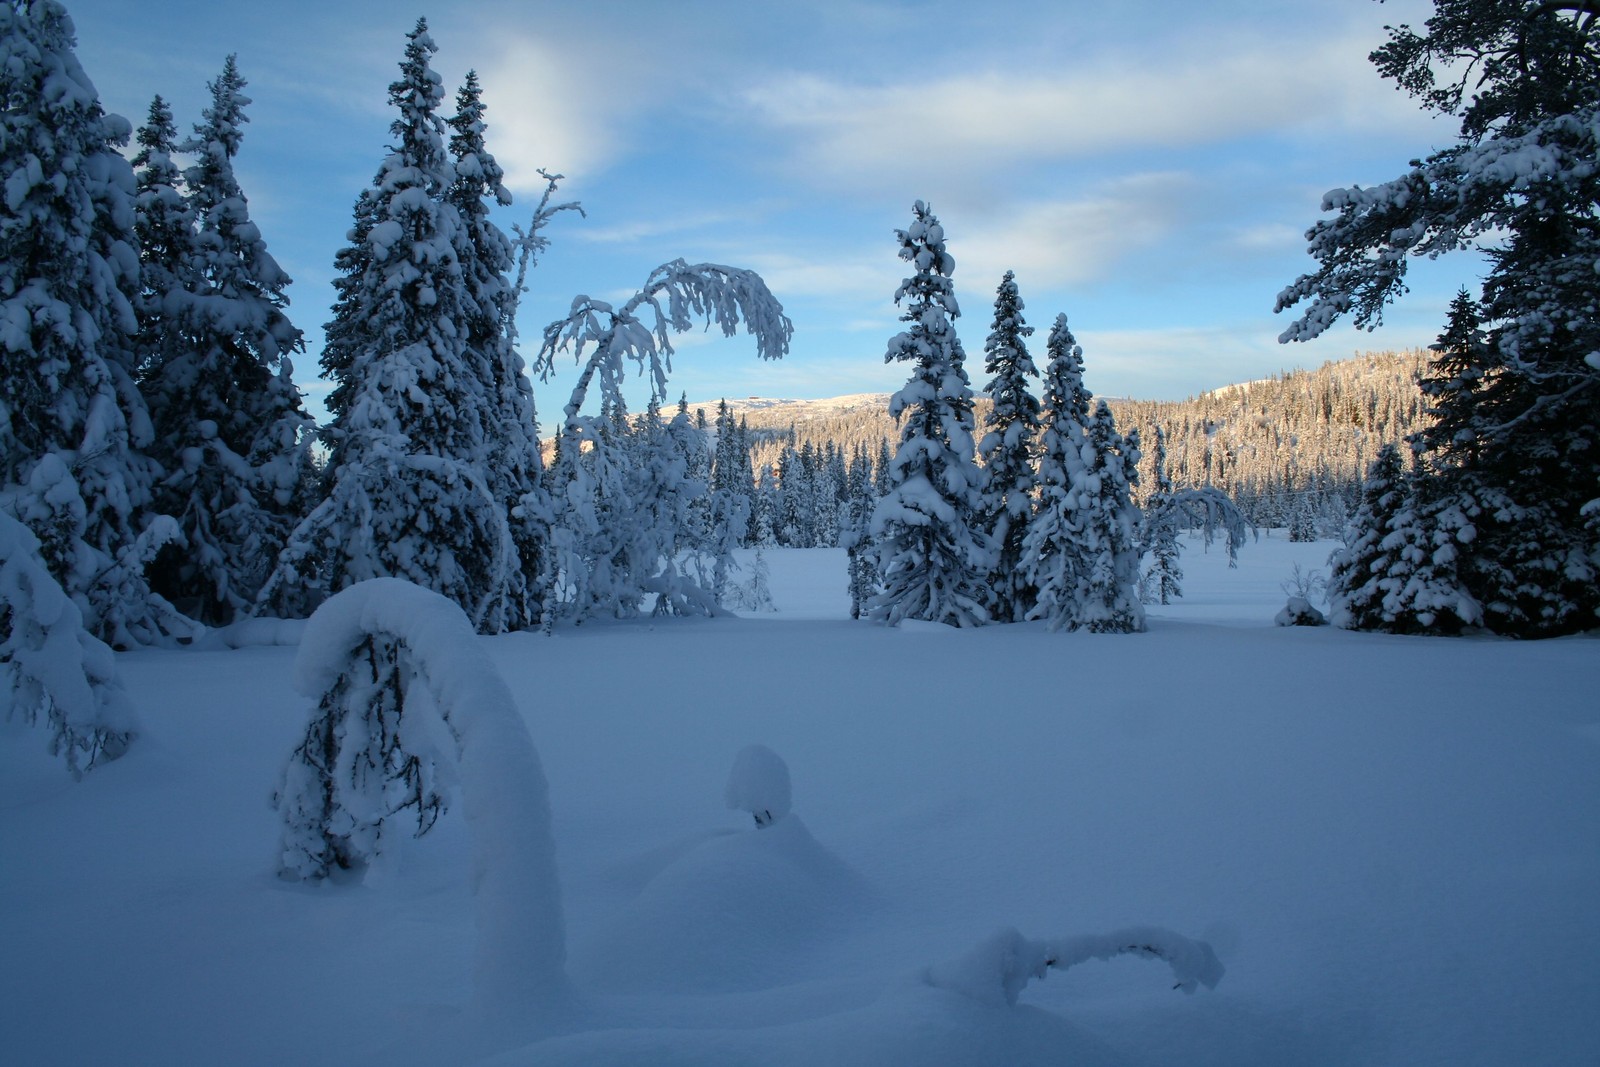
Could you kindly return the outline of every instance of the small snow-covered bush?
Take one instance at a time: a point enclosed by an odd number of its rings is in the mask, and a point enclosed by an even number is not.
[[[790,774],[785,761],[768,747],[757,744],[745,747],[737,754],[725,791],[725,800],[728,808],[743,810],[751,814],[757,827],[767,827],[790,812],[792,798]]]
[[[1327,619],[1323,612],[1314,607],[1305,596],[1291,595],[1288,599],[1285,606],[1275,617],[1275,624],[1279,626],[1321,626],[1327,624]]]
[[[117,675],[111,649],[85,630],[80,609],[50,574],[43,561],[38,540],[25,525],[0,510],[0,701],[7,719],[17,716],[30,725],[43,721],[51,732],[50,751],[63,756],[74,778],[127,752],[135,730],[132,706]]]

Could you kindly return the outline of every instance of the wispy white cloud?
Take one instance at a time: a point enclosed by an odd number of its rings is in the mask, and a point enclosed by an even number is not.
[[[923,79],[873,84],[852,83],[803,72],[777,77],[744,93],[743,103],[753,117],[790,139],[796,165],[806,171],[853,180],[901,179],[936,162],[938,168],[979,176],[1040,160],[1074,159],[1143,148],[1169,149],[1268,133],[1327,128],[1365,128],[1420,124],[1415,108],[1351,57],[1362,55],[1371,42],[1342,35],[1314,38],[1299,41],[1197,36],[1163,54],[1122,52],[1046,73],[991,70],[929,82]]]
[[[990,214],[975,213],[970,223],[961,223],[952,239],[963,285],[996,284],[1006,270],[1013,270],[1025,286],[1060,287],[1095,281],[1113,274],[1124,257],[1162,241],[1181,220],[1183,200],[1196,183],[1184,174],[1161,173],[1134,175],[1108,182],[1081,196],[1023,202]]]
[[[584,37],[574,41],[512,32],[500,36],[479,69],[493,130],[494,151],[514,191],[533,191],[543,188],[538,169],[567,174],[594,174],[615,160],[624,148],[629,123],[637,117],[654,64],[639,46],[613,37]]]

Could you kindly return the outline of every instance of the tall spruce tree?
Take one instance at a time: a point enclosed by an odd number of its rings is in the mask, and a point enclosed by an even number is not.
[[[76,604],[87,630],[116,647],[155,642],[192,629],[167,603],[149,590],[143,566],[161,543],[177,535],[175,524],[150,510],[150,494],[157,467],[143,452],[152,437],[147,408],[135,385],[138,277],[133,170],[117,149],[128,142],[129,124],[104,112],[94,87],[76,59],[74,28],[64,8],[54,0],[8,0],[0,9],[0,172],[8,175],[0,211],[0,498],[0,506],[31,529],[50,573]]]
[[[1471,539],[1460,544],[1459,574],[1467,595],[1482,605],[1486,626],[1515,636],[1546,636],[1590,628],[1600,619],[1600,544],[1585,516],[1600,486],[1600,283],[1593,268],[1600,253],[1600,25],[1595,4],[1520,0],[1437,0],[1422,34],[1403,24],[1370,57],[1380,72],[1430,110],[1460,119],[1459,142],[1414,162],[1405,175],[1376,187],[1333,190],[1323,204],[1337,216],[1317,223],[1307,235],[1319,269],[1294,281],[1278,298],[1278,310],[1310,301],[1282,340],[1314,338],[1346,312],[1362,327],[1381,321],[1383,307],[1403,290],[1408,259],[1472,247],[1486,253],[1490,264],[1475,308],[1455,304],[1444,348],[1424,382],[1435,427],[1421,438],[1435,499],[1452,497],[1472,526]]]
[[[1048,359],[1044,383],[1045,414],[1037,476],[1038,506],[1024,543],[1028,579],[1037,591],[1037,600],[1030,617],[1045,620],[1053,630],[1072,625],[1077,585],[1089,566],[1083,550],[1080,501],[1077,494],[1086,470],[1085,451],[1091,394],[1083,385],[1083,355],[1063,314],[1057,316],[1047,342]]]
[[[449,121],[454,177],[445,198],[461,217],[456,250],[464,288],[468,351],[473,365],[489,372],[490,403],[486,415],[486,473],[489,490],[505,512],[517,563],[506,575],[503,599],[483,625],[492,629],[521,629],[534,625],[540,617],[549,517],[549,497],[543,486],[534,396],[524,363],[514,344],[516,292],[510,273],[514,264],[513,243],[491,219],[491,204],[505,206],[512,202],[500,165],[485,147],[485,108],[476,72],[469,71],[456,99],[457,111]]]
[[[994,546],[996,563],[987,580],[993,599],[993,614],[998,621],[1023,621],[1038,598],[1024,567],[1026,534],[1033,507],[1036,443],[1041,428],[1039,400],[1030,393],[1027,379],[1039,377],[1024,340],[1034,332],[1022,319],[1023,305],[1012,272],[1007,271],[997,292],[993,327],[986,343],[986,370],[992,377],[985,391],[993,405],[985,420],[989,429],[977,447],[984,464],[980,494],[979,525]]]
[[[1182,596],[1182,573],[1178,537],[1182,514],[1173,496],[1174,488],[1167,466],[1166,434],[1162,426],[1157,423],[1153,473],[1154,486],[1145,511],[1144,530],[1144,548],[1152,557],[1151,565],[1144,578],[1147,600],[1165,605]]]
[[[149,345],[141,380],[156,434],[151,451],[164,470],[155,492],[156,507],[178,518],[185,540],[162,550],[149,570],[154,588],[202,622],[224,625],[253,603],[302,508],[311,426],[292,378],[291,353],[303,350],[301,335],[286,316],[288,278],[268,252],[234,173],[249,101],[234,56],[229,56],[219,77],[209,84],[211,102],[183,150],[196,159],[183,175],[185,213],[193,228],[186,239],[178,237],[163,184],[163,133],[156,108],[140,139],[150,144],[139,200],[141,233],[164,235],[168,262],[156,265],[159,248],[145,248],[146,261],[161,272],[147,281],[141,339]]]
[[[955,262],[946,249],[943,226],[922,201],[916,201],[910,228],[897,232],[900,257],[912,264],[916,272],[900,284],[894,303],[906,302],[901,318],[910,327],[890,340],[884,362],[911,362],[911,379],[890,401],[890,413],[901,425],[901,443],[890,466],[890,489],[875,508],[872,529],[883,587],[872,608],[872,617],[892,625],[909,618],[969,627],[990,621],[984,584],[993,566],[993,551],[976,524],[979,476],[973,441],[973,400],[963,352],[952,321],[960,315],[951,280]]]
[[[1072,525],[1079,533],[1080,567],[1067,616],[1069,628],[1101,633],[1131,633],[1145,630],[1144,610],[1138,591],[1140,554],[1137,547],[1137,512],[1131,501],[1131,488],[1137,478],[1139,454],[1137,431],[1124,438],[1116,430],[1112,413],[1104,400],[1099,400],[1087,426],[1084,469],[1067,495],[1076,505]]]
[[[454,600],[484,632],[505,627],[508,584],[520,566],[503,502],[496,499],[488,471],[497,415],[488,354],[471,346],[472,329],[461,325],[483,320],[464,277],[461,250],[467,239],[461,214],[446,198],[456,178],[438,109],[444,94],[430,61],[438,48],[420,19],[407,39],[400,77],[389,88],[394,146],[356,207],[351,247],[339,255],[342,278],[323,369],[334,379],[327,497],[297,527],[279,561],[267,598],[279,610],[304,610],[329,594],[371,576],[400,576]]]

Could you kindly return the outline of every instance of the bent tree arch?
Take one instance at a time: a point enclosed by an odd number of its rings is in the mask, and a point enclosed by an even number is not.
[[[338,875],[357,878],[382,849],[394,817],[410,810],[420,836],[447,807],[446,781],[456,782],[471,834],[477,927],[474,973],[478,1000],[492,1007],[526,1008],[560,998],[566,990],[564,924],[555,865],[547,784],[537,752],[504,682],[474,638],[473,628],[460,607],[441,595],[396,578],[376,578],[353,585],[327,600],[308,620],[295,665],[295,687],[319,703],[302,741],[292,754],[274,802],[284,819],[279,872],[288,879],[318,881]]]

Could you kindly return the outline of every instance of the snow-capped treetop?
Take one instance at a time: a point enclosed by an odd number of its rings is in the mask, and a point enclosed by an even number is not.
[[[791,780],[787,764],[778,754],[764,745],[754,744],[741,749],[736,756],[724,793],[725,802],[728,808],[749,812],[758,827],[765,827],[788,814],[791,808]]]

